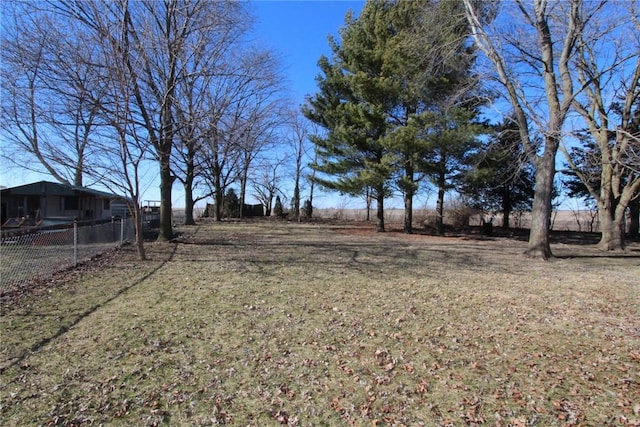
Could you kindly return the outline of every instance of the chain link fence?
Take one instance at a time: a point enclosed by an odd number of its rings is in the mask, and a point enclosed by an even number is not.
[[[15,230],[3,231],[0,246],[0,292],[4,292],[10,288],[25,286],[35,279],[45,278],[56,272],[76,265],[110,249],[135,240],[135,232],[133,220],[129,218],[124,218],[98,224],[82,225],[77,223],[61,228],[30,230]]]

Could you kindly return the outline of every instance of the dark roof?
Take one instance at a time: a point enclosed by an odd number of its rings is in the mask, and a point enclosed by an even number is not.
[[[117,199],[122,198],[114,194],[103,192],[85,187],[46,181],[37,182],[9,188],[3,188],[1,191],[3,196],[12,195],[37,195],[60,196],[89,195],[100,198]]]

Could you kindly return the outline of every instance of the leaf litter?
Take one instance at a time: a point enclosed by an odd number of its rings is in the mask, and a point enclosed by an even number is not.
[[[637,258],[566,257],[545,263],[522,258],[525,242],[509,239],[480,240],[371,233],[369,229],[316,224],[250,223],[205,225],[181,229],[181,238],[172,244],[151,245],[149,262],[138,262],[133,251],[121,251],[98,268],[71,275],[41,291],[3,298],[0,409],[3,425],[82,425],[106,423],[113,425],[324,425],[555,426],[640,425],[640,305]],[[588,248],[563,244],[564,253],[590,253]]]

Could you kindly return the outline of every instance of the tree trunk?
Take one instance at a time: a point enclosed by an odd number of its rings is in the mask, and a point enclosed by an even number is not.
[[[194,217],[193,212],[194,214],[193,186],[195,174],[195,163],[194,159],[196,154],[192,143],[188,149],[188,157],[186,163],[186,170],[184,186],[185,192],[185,216],[184,225],[195,225]]]
[[[266,217],[270,217],[272,212],[273,200],[273,193],[270,193],[267,204],[266,203],[265,210],[265,215]]]
[[[384,189],[381,185],[377,190],[377,219],[376,232],[385,232],[384,215]]]
[[[444,156],[440,161],[437,183],[438,183],[438,193],[436,205],[436,233],[439,235],[444,235],[444,199],[445,193],[446,175],[446,164]]]
[[[633,205],[635,201],[631,199],[632,195],[636,193],[638,187],[628,186],[623,187],[622,191],[616,197],[613,190],[621,187],[619,182],[620,174],[612,174],[608,175],[602,174],[600,197],[596,199],[598,203],[598,216],[601,228],[601,239],[598,245],[599,249],[605,251],[619,251],[624,250],[625,246],[626,211],[628,207]]]
[[[194,208],[193,193],[193,178],[188,176],[184,184],[185,192],[185,216],[184,225],[195,225],[194,217],[193,212]]]
[[[436,233],[439,235],[444,235],[444,221],[443,217],[444,207],[444,200],[445,190],[443,185],[441,185],[438,190],[438,194],[436,208]]]
[[[314,186],[314,182],[315,181],[311,180],[310,189],[309,202],[310,210],[306,213],[309,215],[309,219],[311,219],[313,215],[313,204]]]
[[[549,146],[554,142],[547,141],[544,156],[536,163],[535,190],[532,211],[531,226],[528,244],[525,255],[532,258],[540,258],[546,260],[553,256],[551,251],[549,239],[552,208],[553,186],[553,182],[555,174],[555,156],[556,150]]]
[[[296,160],[296,172],[294,189],[293,202],[294,214],[299,221],[301,216],[300,213],[300,182],[302,165],[301,160],[302,162],[302,151],[300,151]]]
[[[222,220],[223,210],[224,195],[224,191],[222,187],[221,171],[221,167],[219,166],[217,150],[214,153],[214,157],[212,169],[213,180],[214,190],[214,213],[215,221],[219,222]]]
[[[309,213],[309,218],[312,218],[313,210],[313,201],[315,182],[314,177],[315,179],[315,169],[313,169],[312,172],[310,179],[310,189],[309,202],[311,207],[311,211]],[[317,161],[318,153],[317,154],[317,149],[316,147],[314,159],[314,165]]]
[[[293,203],[294,216],[299,219],[300,217],[300,195],[299,180],[299,176],[296,176],[296,179],[294,187]]]
[[[134,222],[135,236],[135,240],[136,249],[138,254],[138,258],[142,261],[146,260],[146,254],[144,246],[144,238],[143,231],[142,214],[140,205],[140,201],[136,198],[134,198],[133,206],[129,205],[129,209],[133,217]],[[125,221],[125,218],[121,219]]]
[[[405,209],[404,218],[404,232],[408,234],[412,234],[413,230],[412,226],[413,216],[413,212],[412,205],[414,193],[414,173],[413,166],[410,160],[405,160],[405,174],[404,191],[404,205]]]
[[[244,208],[246,193],[246,185],[248,177],[248,167],[246,167],[243,171],[243,173],[241,179],[240,197],[239,204],[240,202],[239,211],[239,217],[240,219],[244,218]]]
[[[510,218],[511,210],[504,210],[503,213],[502,228],[506,230],[510,228]]]
[[[605,251],[615,251],[624,249],[624,215],[617,218],[616,212],[613,211],[610,206],[603,206],[599,206],[599,219],[601,231],[601,238],[598,244],[598,249]]]
[[[76,167],[74,172],[74,176],[73,185],[81,187],[83,186],[83,161],[82,157],[80,157],[77,162],[78,163]]]
[[[137,251],[139,260],[144,261],[146,260],[146,252],[144,247],[144,243],[143,228],[141,215],[140,212],[135,220],[136,247]]]
[[[503,210],[502,227],[503,229],[508,230],[510,227],[510,217],[511,211],[509,210]]]
[[[170,167],[170,157],[168,154],[161,157],[160,162],[160,230],[158,238],[159,241],[167,241],[173,238],[172,219],[172,188],[173,180]]]
[[[502,214],[503,212],[502,227],[504,229],[510,229],[510,215],[512,211],[512,204],[509,189],[504,194],[502,201]]]
[[[412,206],[413,196],[412,191],[406,191],[404,195],[404,205],[405,209],[404,218],[404,232],[411,235],[413,231],[412,226]]]
[[[636,198],[636,199],[630,202],[628,207],[629,207],[630,224],[628,228],[628,235],[630,239],[638,239],[640,236],[640,198]]]
[[[224,199],[222,190],[218,184],[215,188],[215,192],[214,197],[215,198],[214,205],[214,213],[215,221],[219,222],[222,220],[223,206]]]

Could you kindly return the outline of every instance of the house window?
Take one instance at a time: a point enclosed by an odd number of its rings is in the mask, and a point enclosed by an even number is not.
[[[110,200],[108,199],[104,199],[103,202],[103,210],[110,210]]]
[[[64,210],[78,210],[79,208],[79,198],[76,196],[67,196],[65,197],[64,198]]]

